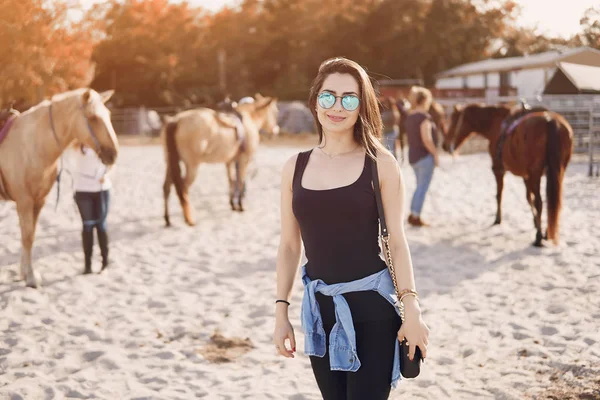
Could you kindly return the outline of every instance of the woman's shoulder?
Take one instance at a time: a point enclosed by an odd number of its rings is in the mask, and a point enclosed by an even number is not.
[[[398,163],[396,159],[389,151],[385,150],[378,150],[376,156],[376,160],[380,183],[389,179],[396,179],[399,175],[399,168]]]
[[[295,154],[289,158],[285,163],[282,169],[282,174],[283,178],[287,177],[291,180],[293,177],[296,166],[299,160],[305,157],[309,154],[311,150],[307,151],[301,152]]]
[[[411,111],[409,114],[409,118],[422,119],[431,119],[431,115],[427,112],[421,111]]]

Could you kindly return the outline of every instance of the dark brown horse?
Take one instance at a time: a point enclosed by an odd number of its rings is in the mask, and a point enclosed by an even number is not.
[[[559,237],[559,218],[561,206],[563,176],[571,156],[573,147],[573,130],[564,117],[556,113],[548,111],[532,111],[515,119],[507,126],[502,122],[512,115],[508,106],[487,106],[472,104],[465,107],[455,106],[451,119],[451,124],[443,144],[444,149],[452,153],[473,133],[479,134],[489,140],[489,152],[492,159],[492,168],[497,182],[497,212],[494,224],[500,224],[502,219],[501,208],[504,175],[506,171],[523,178],[526,186],[526,197],[534,215],[534,224],[537,231],[534,246],[542,246],[543,236],[541,230],[542,200],[540,193],[540,184],[542,175],[546,174],[547,179],[546,190],[548,213],[548,225],[546,239],[551,239],[557,245]]]

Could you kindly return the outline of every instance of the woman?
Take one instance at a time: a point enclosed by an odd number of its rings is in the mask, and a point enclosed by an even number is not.
[[[431,93],[428,89],[420,87],[412,87],[409,96],[409,101],[413,105],[412,110],[406,120],[405,126],[407,131],[407,136],[409,148],[409,162],[413,169],[416,177],[416,188],[412,199],[408,221],[410,225],[419,227],[428,225],[421,218],[421,214],[428,189],[430,185],[435,167],[439,165],[439,160],[437,150],[437,137],[434,125],[428,111],[432,102],[432,97]]]
[[[410,357],[414,356],[417,345],[425,358],[429,331],[422,319],[416,292],[404,298],[405,322],[402,326],[396,308],[391,304],[389,291],[384,295],[374,283],[391,281],[386,265],[379,256],[378,231],[378,213],[371,178],[371,168],[378,168],[383,203],[390,236],[390,246],[399,288],[415,291],[412,264],[402,222],[404,187],[396,160],[380,143],[382,127],[376,95],[365,70],[355,62],[342,58],[333,58],[322,63],[310,91],[309,104],[317,125],[320,141],[319,147],[292,157],[283,168],[281,186],[281,235],[277,261],[277,291],[274,342],[280,355],[293,358],[296,350],[295,334],[288,317],[289,300],[300,259],[302,241],[308,262],[303,268],[305,291],[302,308],[302,319],[305,332],[305,353],[309,355],[315,378],[324,399],[387,399],[392,385],[399,379],[399,372],[395,367],[397,341],[405,337],[410,345]],[[329,334],[336,323],[336,335]],[[329,351],[330,337],[333,351]],[[345,295],[336,295],[336,289]]]
[[[108,238],[106,222],[109,206],[111,182],[108,176],[109,169],[100,160],[93,150],[82,145],[75,152],[75,165],[74,178],[75,200],[81,216],[83,225],[82,238],[85,264],[84,269],[84,274],[92,273],[91,262],[94,240],[94,228],[96,228],[102,261],[102,270],[106,269],[109,263],[108,256]]]
[[[385,97],[380,100],[380,110],[383,127],[383,143],[387,150],[391,152],[397,160],[398,159],[397,154],[396,142],[399,137],[399,133],[400,113],[393,99]]]

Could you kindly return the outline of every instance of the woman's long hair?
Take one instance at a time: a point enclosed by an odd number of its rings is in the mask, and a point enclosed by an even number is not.
[[[324,136],[322,127],[318,119],[316,108],[318,95],[326,78],[333,73],[350,74],[357,82],[359,86],[359,96],[360,102],[358,119],[354,127],[354,140],[363,147],[371,158],[375,159],[377,150],[385,150],[379,139],[381,138],[383,129],[376,92],[367,73],[358,63],[342,57],[327,59],[320,65],[318,73],[312,83],[308,103],[308,105],[313,115],[319,136],[319,143],[324,143]]]
[[[380,101],[380,107],[379,105],[380,112],[383,116],[383,112],[387,111],[391,111],[393,115],[393,125],[399,125],[401,117],[401,115],[396,103],[392,97],[386,96],[388,97],[383,97]]]

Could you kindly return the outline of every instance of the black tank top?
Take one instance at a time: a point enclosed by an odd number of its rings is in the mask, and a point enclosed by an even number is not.
[[[308,262],[306,266],[308,276],[311,280],[320,279],[329,284],[347,282],[363,278],[387,268],[385,263],[379,256],[380,250],[378,238],[379,228],[377,206],[372,185],[371,173],[372,163],[366,154],[362,172],[358,179],[350,185],[326,190],[315,190],[305,189],[301,184],[304,171],[309,161],[312,150],[298,154],[292,185],[293,192],[292,207],[300,228]],[[393,307],[375,291],[349,293],[344,296],[347,300],[355,322],[392,318],[396,316]],[[324,320],[335,320],[332,298],[316,293]]]

